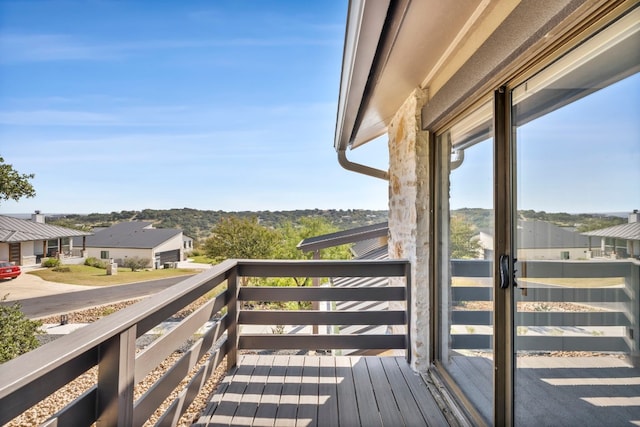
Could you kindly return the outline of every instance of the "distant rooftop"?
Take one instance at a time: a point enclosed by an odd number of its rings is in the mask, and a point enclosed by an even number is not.
[[[83,236],[89,236],[91,233],[43,223],[39,222],[35,222],[30,220],[0,215],[0,242],[12,243],[13,242],[19,242],[54,239],[66,237]]]
[[[375,224],[323,235],[305,239],[298,244],[297,248],[305,252],[309,252],[350,243],[359,242],[377,237],[388,236],[388,222]]]

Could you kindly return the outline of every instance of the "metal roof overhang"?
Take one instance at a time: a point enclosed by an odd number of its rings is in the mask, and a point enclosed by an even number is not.
[[[392,118],[413,90],[419,87],[442,65],[442,59],[447,57],[449,47],[465,33],[491,1],[487,0],[458,0],[451,2],[436,0],[400,0],[392,2],[388,0],[353,0],[349,2],[334,145],[337,151],[343,151],[348,147],[355,148],[385,133]]]

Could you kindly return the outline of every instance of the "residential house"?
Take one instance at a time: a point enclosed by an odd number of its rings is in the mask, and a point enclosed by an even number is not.
[[[182,231],[177,229],[160,229],[154,228],[151,222],[134,221],[120,223],[104,228],[97,229],[93,235],[86,238],[86,257],[93,257],[104,260],[112,260],[121,266],[128,258],[137,257],[141,259],[149,259],[148,267],[161,268],[167,263],[177,262],[183,260],[184,247],[184,237]]]
[[[640,214],[637,209],[628,215],[628,223],[583,233],[589,240],[589,256],[594,257],[633,258],[640,259]],[[592,238],[599,238],[600,242],[597,248],[592,248]]]
[[[37,212],[31,216],[31,220],[22,219],[8,216],[0,216],[0,259],[9,261],[22,266],[34,266],[40,264],[42,257],[55,257],[66,258],[76,255],[81,256],[80,250],[84,248],[86,239],[91,233],[45,224],[45,215]],[[77,239],[74,246],[73,238]]]
[[[515,214],[518,210],[610,212],[615,203],[637,202],[640,170],[633,161],[638,156],[637,97],[640,75],[640,9],[637,1],[355,1],[349,5],[334,144],[340,164],[350,171],[389,181],[389,258],[412,261],[411,330],[413,369],[436,377],[475,424],[501,425],[627,423],[638,417],[637,406],[611,411],[590,400],[585,391],[577,389],[576,399],[569,400],[567,387],[537,387],[539,380],[528,380],[528,374],[563,364],[561,355],[580,356],[579,349],[601,357],[584,360],[572,359],[574,376],[589,375],[588,366],[605,375],[619,362],[607,357],[606,349],[616,349],[637,365],[639,354],[636,327],[617,336],[610,327],[625,330],[624,320],[597,321],[591,315],[581,318],[546,317],[546,323],[523,302],[556,310],[568,310],[572,303],[592,302],[591,310],[602,308],[581,287],[555,293],[542,290],[546,287],[571,287],[585,280],[604,294],[619,292],[607,286],[625,286],[630,295],[638,295],[637,265],[630,260],[609,265],[587,259],[584,238],[558,231],[540,223],[525,231]],[[491,209],[493,249],[488,263],[478,260],[469,269],[450,257],[450,219],[456,208]],[[388,170],[350,161],[348,152],[372,144],[384,144],[388,149]],[[539,336],[537,343],[530,339],[533,330],[562,331],[573,325],[575,337]],[[610,347],[597,345],[596,334],[602,334],[618,343]],[[472,313],[461,311],[472,302],[483,310]],[[518,288],[514,276],[518,275],[529,288]],[[478,342],[460,349],[462,339]],[[640,389],[634,385],[632,395],[640,397]],[[589,329],[600,321],[599,329]]]
[[[529,260],[583,259],[588,258],[589,238],[570,228],[557,226],[549,222],[537,220],[519,220],[516,230],[516,239],[518,243],[519,255]],[[493,259],[494,248],[493,230],[480,230],[479,241],[483,251],[485,259]]]

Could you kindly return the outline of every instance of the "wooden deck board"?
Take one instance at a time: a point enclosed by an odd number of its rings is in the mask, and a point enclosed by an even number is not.
[[[208,410],[195,425],[202,426],[239,425],[289,425],[307,427],[316,426],[403,426],[444,425],[440,421],[444,419],[421,377],[413,373],[403,358],[395,357],[351,356],[267,356],[245,355],[240,358],[237,368],[230,373],[212,398]],[[435,409],[437,414],[429,413]]]
[[[319,406],[317,411],[318,415],[317,423],[319,427],[333,427],[339,425],[337,395],[337,380],[335,364],[335,359],[332,357],[321,357],[319,360],[320,369],[319,373],[318,400]]]
[[[389,384],[389,381],[379,358],[366,358],[365,360],[373,388],[373,392],[379,409],[382,425],[389,425],[398,424],[398,421],[403,419],[398,407],[395,397]]]
[[[319,394],[319,357],[308,356],[304,358],[304,363],[302,379],[296,425],[302,427],[314,427],[317,426]]]
[[[276,415],[274,425],[277,426],[295,426],[301,386],[301,378],[304,361],[302,357],[291,356],[287,362],[287,366],[285,380],[282,390],[280,401]]]
[[[420,410],[417,405],[409,387],[403,376],[398,375],[399,373],[396,360],[391,358],[381,358],[380,361],[387,377],[388,377],[390,386],[399,410],[406,426],[418,426],[427,424]]]
[[[360,421],[357,404],[353,374],[351,367],[351,361],[347,358],[335,358],[336,366],[337,398],[339,419],[337,424],[346,426],[353,425],[360,425]]]

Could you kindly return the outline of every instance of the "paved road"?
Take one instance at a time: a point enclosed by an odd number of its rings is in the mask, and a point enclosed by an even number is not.
[[[10,304],[17,301],[21,304],[23,313],[29,318],[37,318],[67,313],[75,310],[127,300],[141,298],[156,293],[191,276],[181,276],[179,277],[104,287],[92,287],[85,290],[73,291],[29,298],[20,298],[4,302],[2,304]]]

